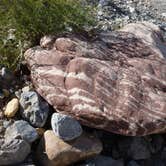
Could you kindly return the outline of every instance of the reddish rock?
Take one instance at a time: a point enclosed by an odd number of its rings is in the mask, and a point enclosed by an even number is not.
[[[90,42],[86,41],[82,41],[76,38],[66,38],[66,42],[62,43],[62,47],[58,46],[57,49],[45,50],[38,46],[28,50],[24,55],[30,67],[32,80],[37,91],[58,111],[72,116],[79,120],[82,124],[120,134],[138,136],[164,132],[166,131],[166,46],[163,41],[160,29],[155,25],[147,23],[129,24],[120,31],[110,32],[100,34],[98,38]],[[57,40],[54,44],[56,47],[56,43],[63,42],[65,38]],[[74,43],[75,48],[71,49],[72,43]]]

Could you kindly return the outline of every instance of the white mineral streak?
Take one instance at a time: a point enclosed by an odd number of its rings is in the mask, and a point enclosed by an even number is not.
[[[91,84],[92,81],[91,78],[90,78],[83,72],[77,73],[73,72],[69,72],[67,75],[67,78],[73,78],[84,81],[85,82],[89,84]]]
[[[79,103],[81,104],[77,104],[73,106],[73,110],[79,110],[77,111],[88,110],[94,112],[101,112],[101,111],[98,107],[92,106],[89,104],[83,103]]]
[[[76,79],[81,80],[89,84],[92,82],[91,78],[90,78],[83,72],[78,73],[72,72],[70,72],[68,73],[60,69],[58,69],[54,67],[52,69],[46,70],[39,69],[37,70],[38,74],[43,75],[55,76],[59,76],[68,78],[72,78]]]

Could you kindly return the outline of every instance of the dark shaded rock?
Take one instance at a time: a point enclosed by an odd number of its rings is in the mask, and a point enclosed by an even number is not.
[[[20,138],[28,142],[28,143],[32,143],[33,142],[38,138],[38,133],[37,135],[36,129],[35,129],[31,126],[28,124],[28,122],[21,120],[17,121],[15,121],[12,125],[7,128],[5,134],[5,140],[8,141],[12,140],[13,139]]]
[[[133,161],[131,161],[126,165],[129,166],[141,166],[135,162],[137,161],[131,160]]]
[[[36,92],[32,91],[27,92],[22,93],[20,98],[21,112],[22,117],[26,120],[32,125],[36,127],[43,127],[45,125],[48,115],[49,111],[49,107],[48,105]]]
[[[3,142],[5,141],[1,139],[0,142],[0,165],[8,165],[13,164],[11,165],[17,164],[23,161],[27,156],[30,152],[30,148],[31,149],[29,144],[25,141],[20,139],[14,139],[13,137],[13,140],[9,142]]]
[[[151,151],[152,153],[156,153],[160,151],[164,146],[164,140],[162,136],[160,135],[152,135],[151,138],[152,139],[151,142]]]
[[[123,160],[114,160],[113,158],[105,156],[96,156],[95,158],[91,159],[90,159],[86,161],[87,165],[100,166],[124,166]]]
[[[58,113],[54,113],[52,116],[51,123],[52,128],[54,132],[56,135],[57,136],[61,139],[65,140],[66,141],[72,140],[78,137],[82,134],[82,128],[78,121],[69,116],[62,114]]]
[[[144,138],[140,137],[128,137],[130,138],[125,138],[121,140],[119,140],[119,150],[123,157],[127,158],[131,158],[135,160],[138,160],[150,158],[151,156],[150,148],[148,143]]]
[[[98,154],[102,151],[102,145],[100,141],[92,135],[86,134],[84,134],[78,138],[70,142],[65,142],[56,136],[53,131],[49,130],[45,132],[43,137],[38,147],[37,155],[38,159],[38,162],[44,166],[64,166],[69,165],[76,162],[87,158],[92,157]]]
[[[25,58],[31,71],[31,76],[36,90],[58,111],[73,116],[83,124],[92,127],[103,129],[112,132],[125,135],[139,136],[157,133],[161,133],[166,131],[166,90],[166,59],[166,48],[162,38],[162,33],[158,27],[152,24],[143,22],[145,23],[129,24],[120,31],[103,33],[96,39],[91,42],[80,40],[76,38],[67,39],[65,40],[77,43],[76,48],[72,51],[66,47],[64,51],[56,49],[46,50],[39,47],[29,49],[25,54]],[[57,45],[63,45],[64,39],[59,41]]]
[[[165,162],[162,160],[160,156],[153,156],[149,159],[137,161],[138,162],[140,166],[165,166]]]
[[[1,75],[3,80],[4,80],[8,83],[10,83],[14,81],[16,80],[14,79],[16,79],[14,75],[11,71],[4,67],[1,69]]]

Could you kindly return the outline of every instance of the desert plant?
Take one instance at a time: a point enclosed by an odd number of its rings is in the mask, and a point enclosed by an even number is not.
[[[78,1],[72,0],[0,0],[0,19],[1,17],[0,26],[0,63],[9,67],[15,67],[17,63],[19,58],[24,50],[28,47],[38,44],[41,37],[45,35],[52,34],[58,34],[69,30],[76,31],[83,29],[87,26],[92,25],[94,22],[90,8],[88,6],[82,5],[81,1],[77,0]]]

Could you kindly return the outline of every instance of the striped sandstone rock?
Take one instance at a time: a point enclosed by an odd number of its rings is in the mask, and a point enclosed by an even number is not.
[[[163,42],[162,37],[162,33],[158,27],[149,23],[139,23],[135,24],[129,24],[120,31],[103,33],[96,39],[92,41],[81,40],[75,37],[67,38],[58,38],[54,43],[54,47],[50,49],[41,48],[40,46],[27,50],[25,54],[25,58],[29,66],[33,83],[39,93],[58,111],[73,116],[83,124],[88,126],[106,130],[115,133],[126,135],[138,136],[164,132],[166,131],[166,63],[165,59],[166,55],[166,46]]]

